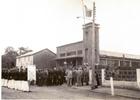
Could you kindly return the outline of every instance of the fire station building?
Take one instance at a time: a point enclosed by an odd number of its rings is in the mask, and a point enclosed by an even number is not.
[[[96,59],[95,63],[97,63],[101,65],[108,65],[115,64],[117,66],[137,67],[140,67],[140,56],[136,55],[120,53],[107,51],[99,50],[99,25],[97,24],[95,24],[95,33],[93,38],[92,33],[92,23],[88,23],[83,26],[83,41],[79,41],[77,42],[64,45],[60,46],[57,47],[57,66],[66,66],[64,65],[71,66],[76,66],[83,65],[85,63],[89,63],[87,64],[91,65],[90,63],[92,58],[91,51],[92,50],[90,45],[94,45],[95,55],[97,59]],[[90,41],[93,40],[95,41]]]

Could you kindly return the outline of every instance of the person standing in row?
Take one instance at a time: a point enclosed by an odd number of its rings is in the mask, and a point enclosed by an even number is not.
[[[84,67],[83,72],[83,81],[87,86],[89,83],[89,73],[86,67]]]
[[[72,69],[70,68],[67,73],[67,84],[68,86],[72,86]]]
[[[72,74],[72,85],[76,85],[77,79],[77,71],[76,67],[73,67]]]
[[[80,66],[77,71],[77,86],[81,86],[82,84],[82,68]]]

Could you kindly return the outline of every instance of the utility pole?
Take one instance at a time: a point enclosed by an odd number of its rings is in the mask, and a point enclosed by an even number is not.
[[[96,48],[96,37],[95,33],[96,35],[95,30],[95,2],[93,2],[93,14],[92,27],[92,41],[91,46],[92,52],[91,50],[92,62],[91,64],[92,68],[92,78],[91,89],[94,89],[97,84],[96,78],[95,75],[95,64],[97,60],[95,59],[97,59],[96,56],[96,50],[95,52]]]
[[[93,18],[92,17],[92,22],[88,23],[83,25],[83,48],[84,46],[83,51],[84,51],[83,56],[84,54],[83,59],[83,63],[87,63],[91,68],[91,71],[88,73],[90,73],[89,78],[90,76],[90,83],[91,89],[97,88],[96,87],[97,83],[96,78],[95,69],[95,65],[99,63],[99,39],[98,26],[99,25],[95,24],[95,2],[93,2],[93,10],[88,9],[86,6],[87,5],[83,5],[85,6],[86,17],[90,17],[92,16]],[[85,21],[85,16],[83,16],[84,18],[84,23]],[[90,13],[91,11],[93,12],[92,15]],[[88,14],[89,16],[87,16]]]

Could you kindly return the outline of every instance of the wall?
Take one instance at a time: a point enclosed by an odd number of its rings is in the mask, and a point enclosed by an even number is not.
[[[82,50],[83,53],[83,41],[78,42],[69,44],[63,46],[57,47],[57,58],[60,58],[67,57],[67,53],[69,52],[76,51],[76,55],[72,55],[73,57],[76,56],[83,56],[83,54],[79,55],[78,54],[78,50]],[[59,55],[63,53],[65,53],[65,56],[62,57]],[[69,57],[70,57],[70,56],[69,55]]]
[[[33,63],[33,56],[26,56],[24,57],[18,57],[16,60],[16,66],[19,67],[23,66],[24,69],[25,67],[26,69],[27,65],[32,65]]]
[[[39,52],[35,54],[34,53],[33,60],[34,58],[33,64],[35,64],[37,69],[41,69],[48,68],[56,66],[55,60],[56,56],[57,55],[52,52],[48,50],[44,50],[40,52]]]

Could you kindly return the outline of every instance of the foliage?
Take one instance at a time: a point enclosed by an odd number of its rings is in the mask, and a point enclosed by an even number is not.
[[[24,47],[19,47],[18,50],[19,48],[18,54],[21,55],[25,54],[32,51],[32,50],[29,49]]]
[[[10,46],[6,48],[5,51],[5,53],[6,54],[2,55],[2,68],[12,68],[16,66],[16,56],[18,56],[17,52],[15,51],[13,47]]]
[[[29,48],[22,47],[18,48],[19,50],[18,51],[14,50],[15,49],[11,46],[9,46],[5,49],[5,53],[6,54],[2,55],[2,69],[7,68],[7,69],[12,68],[16,66],[16,58],[17,56],[33,51],[28,49]]]

